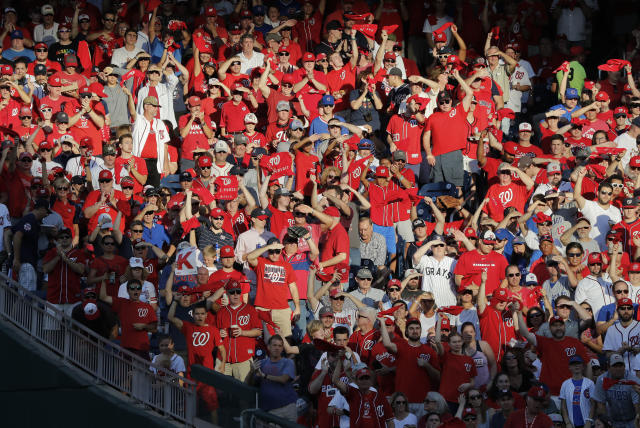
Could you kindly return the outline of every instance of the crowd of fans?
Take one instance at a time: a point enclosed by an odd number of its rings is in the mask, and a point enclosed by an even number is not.
[[[0,230],[0,265],[26,289],[40,294],[61,311],[146,360],[158,377],[168,370],[189,377],[193,363],[260,387],[260,408],[310,427],[627,428],[640,426],[640,324],[636,317],[640,294],[640,94],[636,82],[640,68],[640,15],[635,1],[599,2],[592,0],[464,0],[411,2],[403,0],[238,0],[60,1],[44,4],[29,0],[2,8],[0,76]],[[200,411],[216,421],[219,395],[213,386],[197,384]]]

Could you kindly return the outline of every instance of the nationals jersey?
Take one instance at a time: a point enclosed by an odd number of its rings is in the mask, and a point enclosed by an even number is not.
[[[353,333],[349,338],[348,347],[360,356],[361,361],[369,365],[371,364],[372,352],[373,347],[380,337],[380,331],[373,328],[372,330],[364,334],[359,330]]]
[[[189,372],[192,364],[200,364],[213,370],[214,366],[213,350],[223,344],[217,328],[213,326],[207,325],[199,326],[188,321],[183,321],[183,325],[181,330],[186,340],[188,350]]]
[[[405,339],[396,335],[393,340],[397,347],[396,357],[397,359],[396,366],[395,391],[403,391],[410,403],[419,403],[424,400],[427,393],[435,388],[436,383],[433,383],[426,369],[417,365],[417,359],[427,360],[436,370],[440,370],[440,362],[438,356],[431,346],[421,343],[417,346],[413,346]]]
[[[490,345],[494,353],[497,362],[500,362],[504,354],[504,348],[515,337],[514,321],[509,311],[504,311],[500,312],[491,306],[487,306],[484,312],[478,314],[480,325],[482,338]]]
[[[234,309],[231,305],[223,306],[216,314],[216,327],[219,329],[224,329],[228,331],[228,335],[224,338],[223,343],[226,350],[227,358],[227,362],[232,363],[238,363],[246,361],[253,357],[256,341],[255,337],[248,337],[244,336],[232,337],[230,327],[233,326],[239,326],[241,330],[245,331],[262,328],[262,324],[254,307],[248,304],[244,303]]]
[[[386,428],[386,421],[393,418],[393,413],[390,404],[384,395],[376,389],[371,386],[368,391],[362,392],[354,383],[348,384],[348,389],[346,396],[350,411],[350,428]]]
[[[634,348],[640,348],[640,322],[633,320],[625,328],[620,321],[616,321],[612,326],[607,329],[604,342],[603,351],[611,351],[615,352],[621,347],[623,342]],[[623,355],[627,371],[628,370],[632,370],[632,364],[631,364],[635,357],[633,353],[627,351]]]
[[[540,381],[547,385],[552,395],[559,395],[563,380],[571,377],[571,373],[569,369],[569,361],[572,356],[577,355],[581,356],[584,361],[589,361],[585,347],[578,339],[566,336],[562,340],[536,335],[537,349],[542,365],[540,376]]]

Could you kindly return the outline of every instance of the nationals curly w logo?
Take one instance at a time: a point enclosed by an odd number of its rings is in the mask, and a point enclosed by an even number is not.
[[[513,198],[513,193],[512,189],[509,189],[499,194],[498,196],[502,204],[505,205],[510,202]]]
[[[226,186],[230,185],[231,183],[231,179],[226,177],[222,177],[221,180],[222,184]]]
[[[278,165],[280,161],[280,157],[276,156],[270,159],[269,160],[269,164],[274,167]]]
[[[567,347],[569,348],[565,348],[565,352],[567,356],[568,357],[572,357],[570,356],[576,355],[576,348],[574,347]]]
[[[208,343],[210,336],[209,332],[193,332],[192,335],[192,343],[194,347],[203,346],[204,346]]]
[[[248,325],[250,318],[250,316],[248,315],[238,316],[238,324],[239,326],[243,326]]]
[[[148,312],[148,308],[138,308],[138,316],[139,318],[143,318],[147,316]]]

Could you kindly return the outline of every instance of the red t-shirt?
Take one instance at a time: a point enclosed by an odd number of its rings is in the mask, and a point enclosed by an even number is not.
[[[420,164],[422,159],[421,155],[422,141],[422,133],[425,127],[424,123],[420,123],[413,117],[408,117],[404,115],[396,115],[392,116],[387,126],[387,130],[398,150],[406,151],[407,161],[408,164]]]
[[[347,274],[349,271],[349,260],[350,246],[349,237],[346,231],[342,225],[338,224],[334,228],[329,230],[321,237],[320,244],[320,261],[323,262],[328,260],[340,253],[346,253],[346,259],[342,262],[336,265],[325,268],[325,271],[329,273],[333,273],[335,269],[346,269]],[[342,282],[347,282],[344,274]]]
[[[103,256],[95,258],[90,264],[90,268],[96,270],[96,276],[100,277],[101,276],[108,272],[114,272],[115,281],[112,283],[107,279],[105,283],[107,290],[107,295],[114,297],[118,296],[118,291],[120,284],[119,278],[125,273],[126,269],[129,264],[128,260],[123,257],[116,254],[112,259],[107,259]]]
[[[536,335],[537,347],[538,354],[542,363],[542,367],[540,375],[540,381],[548,386],[552,395],[559,395],[561,386],[563,381],[571,377],[571,373],[569,369],[569,360],[571,356],[578,355],[582,357],[584,361],[589,361],[585,346],[576,338],[566,336],[561,340]]]
[[[81,276],[72,270],[67,263],[59,260],[52,271],[48,273],[47,290],[47,301],[54,304],[60,304],[75,303],[81,300]],[[73,263],[81,263],[86,266],[90,258],[83,249],[72,249],[65,254]],[[44,256],[43,263],[47,263],[57,256],[57,248],[51,248]]]
[[[296,182],[295,190],[300,192],[306,196],[311,196],[313,186],[312,182],[309,178],[309,173],[313,172],[318,178],[320,174],[320,166],[318,157],[312,154],[308,154],[299,150],[295,153],[295,184]]]
[[[126,201],[126,196],[120,190],[114,190],[114,200],[106,201],[89,220],[89,224],[88,227],[91,232],[97,225],[99,216],[104,213],[108,214],[112,218],[112,222],[115,222],[117,216],[117,212],[113,205],[115,205],[120,201]],[[87,208],[95,204],[100,200],[101,194],[101,190],[95,190],[88,194],[83,208],[83,212]],[[120,225],[120,229],[124,234],[125,226],[123,220]]]
[[[220,288],[226,285],[227,281],[231,279],[238,281],[241,285],[241,290],[243,295],[249,293],[250,287],[246,277],[243,273],[239,272],[235,269],[230,272],[226,272],[224,269],[219,269],[210,275],[207,284],[201,287],[199,290],[204,291],[208,290],[214,293]],[[221,304],[221,298],[217,303]]]
[[[193,151],[197,149],[208,150],[209,148],[209,143],[207,138],[202,129],[202,125],[195,119],[186,137],[184,138],[180,147],[180,155],[182,159],[186,159],[193,160]],[[180,129],[184,128],[190,119],[191,115],[189,114],[185,114],[179,118],[178,124]],[[215,125],[212,124],[210,117],[205,115],[204,117],[207,125],[210,129],[215,129]]]
[[[422,359],[428,361],[436,370],[440,370],[440,362],[438,356],[431,346],[424,344],[417,346],[410,345],[407,340],[396,335],[393,340],[397,347],[397,351],[396,356],[397,360],[396,367],[395,391],[401,391],[405,393],[410,403],[419,403],[423,400],[428,392],[434,389],[437,383],[433,382],[425,369],[417,365],[417,359]]]
[[[231,305],[224,306],[216,313],[216,327],[219,329],[226,329],[229,333],[223,340],[223,344],[226,350],[227,362],[232,363],[237,363],[246,361],[254,356],[254,351],[256,343],[256,338],[241,336],[235,338],[231,336],[230,326],[239,326],[241,330],[245,331],[262,328],[262,323],[254,307],[248,304],[243,303],[236,308],[232,308]]]
[[[185,338],[188,350],[189,373],[192,365],[199,364],[213,370],[215,366],[212,354],[215,348],[223,344],[218,330],[215,326],[207,325],[199,326],[188,321],[183,321],[183,325],[181,331]]]
[[[74,224],[74,219],[76,210],[76,206],[68,201],[64,202],[60,200],[56,200],[54,204],[51,209],[62,217],[63,223],[66,228],[70,229],[73,237],[75,237]]]
[[[350,91],[354,89],[356,75],[355,70],[350,63],[346,63],[341,69],[329,71],[327,75],[328,91],[332,94],[339,91],[344,91],[344,95],[335,99],[335,111],[343,110],[349,106],[348,99]]]
[[[289,285],[295,282],[295,273],[292,267],[289,263],[281,261],[274,262],[261,256],[258,260],[258,264],[254,269],[256,273],[257,283],[255,306],[270,309],[284,309],[289,308],[288,301]]]
[[[244,118],[250,112],[249,109],[245,103],[241,101],[238,105],[235,105],[233,101],[228,101],[222,105],[221,113],[220,128],[225,128],[227,133],[234,133],[243,131],[245,129]]]
[[[461,103],[449,112],[435,111],[428,119],[425,127],[425,131],[431,131],[431,150],[434,157],[443,154],[466,148],[467,139],[467,126],[466,122],[467,111],[464,110],[462,103]]]
[[[503,255],[493,251],[485,255],[481,254],[478,250],[472,250],[464,253],[459,259],[454,269],[454,275],[463,275],[461,283],[461,289],[465,288],[473,283],[479,286],[481,282],[481,274],[483,270],[487,270],[486,294],[491,295],[495,289],[499,287],[500,283],[505,277],[505,270],[508,265],[506,258]]]
[[[134,187],[133,189],[134,195],[141,194],[143,190],[143,186],[131,172],[128,165],[129,159],[125,159],[121,157],[117,157],[115,161],[115,169],[116,175],[114,176],[116,184],[120,184],[122,178],[119,174],[123,167],[129,172],[129,176],[133,179],[134,183]],[[138,173],[142,175],[148,175],[148,170],[144,159],[134,156],[133,155],[135,168]]]
[[[543,157],[543,152],[539,147],[532,145],[528,146],[524,146],[520,144],[516,144],[515,149],[516,153],[515,158],[519,159],[524,156],[529,156],[533,158],[536,157]]]
[[[147,330],[136,330],[133,326],[134,323],[141,323],[148,324],[157,322],[157,316],[152,306],[148,303],[121,298],[117,297],[113,297],[113,303],[112,307],[113,311],[119,315],[121,326],[121,347],[144,351],[148,351],[150,346],[148,334]]]
[[[270,221],[270,231],[276,235],[280,237],[281,231],[293,225],[294,225],[294,219],[292,211],[281,211],[269,203],[268,209],[271,214]]]
[[[448,402],[458,402],[459,393],[458,388],[461,384],[470,382],[477,374],[476,366],[473,359],[466,355],[458,355],[447,351],[441,357],[442,363],[441,379],[439,392]]]
[[[498,363],[500,362],[504,354],[504,348],[511,340],[515,338],[515,333],[513,319],[509,311],[498,312],[494,307],[489,305],[484,312],[478,314],[482,338],[491,346]]]
[[[530,194],[530,190],[520,181],[513,181],[507,185],[501,185],[498,183],[491,186],[488,191],[486,197],[490,202],[483,207],[484,212],[489,214],[490,217],[496,221],[501,221],[504,217],[504,210],[508,207],[516,207],[520,213],[524,213],[525,204]]]
[[[79,120],[74,125],[71,129],[71,133],[76,141],[80,141],[82,138],[87,137],[91,138],[93,149],[93,154],[97,156],[102,154],[102,141],[101,128],[98,128],[88,113],[86,113],[81,115]],[[95,113],[104,118],[106,114],[103,104],[100,102],[92,102],[92,107]],[[75,109],[75,114],[77,114],[82,108],[78,105]]]
[[[524,427],[531,428],[552,428],[554,425],[550,418],[542,412],[535,416],[534,420],[528,426],[525,411],[526,413],[526,408],[524,409],[516,410],[511,414],[505,423],[504,428],[520,428]]]

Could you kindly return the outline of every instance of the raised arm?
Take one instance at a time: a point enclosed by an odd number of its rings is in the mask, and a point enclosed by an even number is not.
[[[381,326],[380,331],[382,342],[384,347],[390,352],[395,354],[398,350],[397,345],[391,341],[389,334],[385,326],[385,321],[384,317],[378,317],[378,321],[379,321]]]
[[[576,182],[574,188],[573,197],[576,204],[581,211],[586,203],[586,199],[582,195],[582,184],[583,180],[587,173],[587,169],[583,165],[577,173],[577,177]]]

